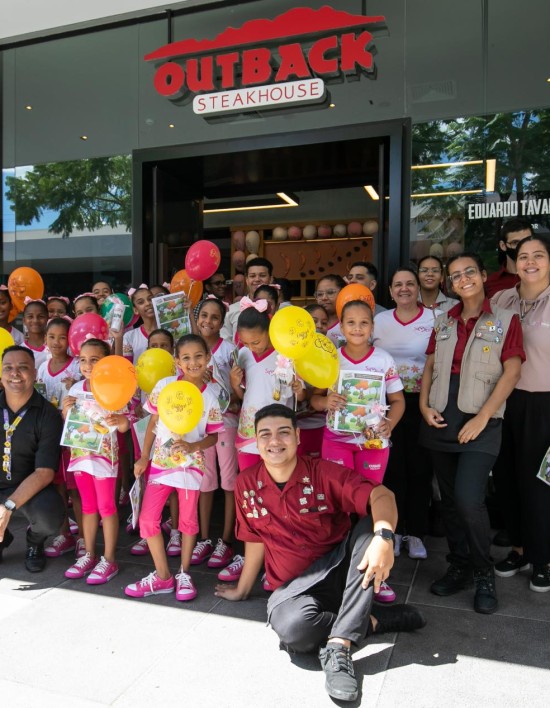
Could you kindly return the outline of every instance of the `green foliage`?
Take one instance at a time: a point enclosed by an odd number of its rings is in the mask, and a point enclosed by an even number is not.
[[[30,225],[33,220],[39,220],[46,209],[56,211],[58,215],[48,228],[49,232],[59,234],[66,238],[75,230],[96,230],[104,226],[117,227],[122,225],[128,232],[131,227],[131,181],[132,169],[130,156],[103,157],[38,165],[21,177],[6,177],[6,196],[12,203],[17,225]]]

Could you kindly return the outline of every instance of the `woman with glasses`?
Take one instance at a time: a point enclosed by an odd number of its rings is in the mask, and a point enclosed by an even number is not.
[[[456,299],[449,297],[443,292],[442,288],[444,281],[444,268],[443,263],[439,257],[429,255],[422,258],[418,263],[418,276],[420,283],[420,287],[419,300],[424,306],[433,310],[437,309],[443,312],[447,312],[459,302]]]
[[[529,588],[536,592],[550,592],[550,462],[546,456],[550,443],[550,420],[548,414],[550,402],[550,241],[547,237],[530,235],[517,245],[516,265],[520,283],[515,287],[500,292],[490,301],[497,306],[506,307],[519,314],[524,335],[524,343],[527,359],[521,370],[521,377],[508,401],[503,423],[503,440],[500,454],[494,469],[497,492],[512,544],[512,550],[506,558],[495,565],[495,573],[502,577],[510,577],[533,566]]]
[[[442,498],[442,514],[450,553],[447,557],[450,563],[445,575],[431,584],[431,592],[440,596],[452,595],[472,584],[472,575],[475,587],[474,610],[487,615],[497,610],[493,563],[490,554],[490,528],[485,499],[487,481],[500,449],[502,421],[506,400],[520,378],[521,363],[525,358],[520,320],[512,311],[490,305],[484,294],[484,285],[487,275],[480,258],[476,254],[464,253],[449,259],[447,269],[454,293],[460,298],[460,302],[446,313],[437,317],[427,350],[427,359],[420,391],[420,409],[424,420],[421,427],[421,443],[430,450]]]
[[[340,328],[340,323],[336,311],[336,300],[339,293],[347,284],[341,275],[329,274],[320,279],[317,284],[315,295],[318,304],[324,307],[328,315],[328,327],[326,335],[334,344],[338,348],[345,343],[345,339]]]

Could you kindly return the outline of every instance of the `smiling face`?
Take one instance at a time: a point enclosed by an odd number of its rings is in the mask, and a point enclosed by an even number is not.
[[[80,370],[83,376],[86,380],[90,379],[93,368],[98,361],[105,357],[105,352],[101,347],[94,345],[84,343],[81,348],[80,354],[79,356]]]
[[[518,252],[516,262],[517,272],[522,283],[546,286],[550,280],[550,258],[547,250],[545,246],[541,241],[533,240],[523,244]]]
[[[67,354],[68,342],[68,329],[61,325],[51,325],[48,329],[46,335],[46,345],[54,358],[58,358]]]
[[[358,265],[359,266],[353,266],[346,277],[346,281],[350,284],[356,283],[364,285],[368,287],[372,290],[374,290],[376,286],[376,281],[373,275],[371,275],[366,267]]]
[[[213,302],[209,303],[207,302],[201,307],[197,321],[197,325],[200,335],[207,339],[214,336],[218,335],[222,326],[222,320],[220,308],[216,303]]]
[[[417,303],[419,296],[419,288],[416,279],[412,273],[404,270],[396,272],[392,279],[392,283],[390,287],[390,293],[397,306],[405,306]]]
[[[95,283],[92,289],[92,292],[98,301],[99,305],[101,305],[107,297],[113,293],[111,286],[107,282],[100,281]]]
[[[214,295],[220,299],[221,299],[225,296],[226,282],[225,276],[221,273],[215,273],[211,278],[205,285],[206,290]]]
[[[335,315],[336,299],[341,289],[335,281],[327,278],[328,279],[321,279],[318,283],[315,295],[318,304],[322,305],[328,313],[329,317]]]
[[[480,271],[478,265],[474,259],[467,257],[462,257],[453,261],[448,267],[449,278],[451,282],[453,291],[463,300],[479,296],[484,293],[484,286],[487,276],[485,271]]]
[[[246,276],[246,285],[251,296],[253,295],[258,287],[263,284],[269,284],[272,282],[272,278],[267,267],[265,266],[253,266],[248,269]]]
[[[319,307],[319,308],[311,311],[310,313],[314,321],[315,327],[317,332],[321,334],[326,335],[328,328],[328,318],[326,313],[323,309]]]
[[[56,317],[62,317],[67,315],[67,306],[65,302],[61,300],[56,299],[52,299],[47,301],[48,316],[50,320]]]
[[[35,304],[29,304],[25,309],[23,317],[23,322],[30,334],[44,334],[48,318],[47,311],[41,303],[37,303]]]
[[[33,356],[31,352],[19,351],[15,351],[6,353],[2,361],[2,383],[7,393],[10,393],[18,396],[26,394],[32,394],[32,391],[36,377],[36,370]]]
[[[299,442],[299,431],[293,427],[292,423],[288,418],[272,416],[264,418],[258,422],[256,433],[256,437],[259,454],[268,467],[285,467],[291,464],[296,458],[297,449]]]
[[[12,304],[10,299],[6,291],[0,291],[0,323],[3,325],[7,325],[9,315],[11,310]]]
[[[78,299],[74,304],[75,317],[88,313],[94,313],[99,314],[99,310],[95,300],[89,297],[85,296]]]
[[[154,318],[154,309],[152,303],[152,293],[147,289],[138,289],[132,299],[135,313],[145,320]]]
[[[370,338],[374,329],[372,312],[367,304],[357,304],[346,306],[342,314],[341,327],[342,334],[346,338],[347,344],[354,346],[368,346]]]
[[[188,342],[180,347],[176,357],[176,362],[183,374],[185,379],[200,385],[206,372],[210,358],[210,354],[206,352],[204,346],[198,342]]]
[[[418,275],[420,281],[421,287],[428,291],[433,291],[438,290],[443,282],[444,277],[440,263],[436,259],[430,258],[426,258],[419,264]]]

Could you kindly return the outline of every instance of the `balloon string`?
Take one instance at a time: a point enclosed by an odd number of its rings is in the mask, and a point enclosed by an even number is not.
[[[295,392],[294,395],[294,411],[296,412],[298,407],[298,403],[297,392]],[[295,367],[294,362],[292,362],[292,367],[294,374],[294,379],[296,382],[297,378],[297,373]]]

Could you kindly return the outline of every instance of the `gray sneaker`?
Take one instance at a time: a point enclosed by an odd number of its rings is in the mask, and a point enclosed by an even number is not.
[[[354,672],[350,649],[341,644],[329,642],[326,647],[319,649],[319,658],[326,677],[325,688],[328,694],[333,698],[344,701],[355,701],[358,696],[358,687]]]

